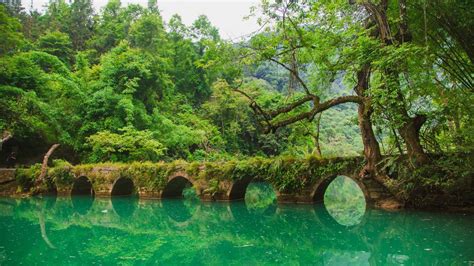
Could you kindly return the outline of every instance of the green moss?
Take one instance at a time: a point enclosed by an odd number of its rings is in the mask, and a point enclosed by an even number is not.
[[[213,196],[217,193],[219,192],[219,180],[217,179],[211,179],[213,180],[209,180],[209,185],[204,191],[205,194],[209,194]]]
[[[134,182],[137,187],[145,188],[148,190],[159,190],[163,189],[166,185],[169,174],[175,169],[176,165],[169,165],[162,163],[155,163],[147,162],[143,163],[139,162],[135,162],[120,169],[121,176],[125,176],[131,178]]]
[[[232,181],[244,179],[251,179],[267,182],[280,191],[291,192],[297,192],[323,177],[336,174],[348,167],[354,166],[354,159],[348,158],[321,159],[314,156],[310,156],[306,158],[286,157],[269,158],[254,157],[243,160],[218,161],[201,163],[197,162],[188,162],[180,160],[167,163],[163,162],[154,163],[150,162],[116,163],[103,163],[78,165],[74,166],[64,161],[55,161],[47,174],[55,183],[58,189],[65,189],[72,185],[75,178],[82,176],[88,177],[93,184],[94,189],[107,189],[118,177],[126,177],[131,178],[136,186],[143,190],[155,191],[164,189],[171,174],[178,171],[185,171],[189,176],[208,184],[203,188],[206,192],[214,194],[219,192],[219,184],[223,181]],[[19,170],[19,178],[26,181],[34,179],[36,168]]]
[[[406,158],[402,157],[388,157],[384,159],[383,166],[391,178],[387,184],[390,190],[396,193],[398,197],[406,202],[410,206],[417,207],[455,205],[469,205],[474,203],[474,170],[471,165],[474,165],[474,158],[472,154],[446,154],[439,156],[431,156],[433,157],[431,162],[422,166],[416,166]]]
[[[197,177],[199,173],[199,169],[201,165],[199,162],[191,162],[191,163],[187,165],[186,169],[186,173],[191,176],[195,176]]]
[[[161,162],[156,163],[148,162],[87,164],[74,166],[65,161],[57,160],[53,161],[53,167],[48,169],[48,178],[55,183],[58,190],[70,188],[75,178],[82,176],[88,177],[91,181],[95,190],[106,190],[110,188],[110,184],[120,177],[127,177],[132,179],[136,187],[148,191],[158,191],[164,189],[170,175],[178,171],[183,171],[197,182],[195,187],[203,186],[204,193],[214,195],[223,191],[219,191],[221,182],[248,179],[267,182],[280,192],[297,193],[317,182],[321,178],[349,172],[356,173],[363,167],[364,161],[362,157],[342,158],[329,158],[323,159],[313,156],[309,156],[305,158],[281,157],[270,158],[254,157],[243,160],[218,161],[202,163],[198,162],[174,161],[169,163]],[[432,162],[421,167],[416,167],[404,157],[386,157],[380,165],[388,174],[391,178],[387,183],[388,188],[402,200],[413,206],[418,207],[438,205],[465,205],[474,203],[474,156],[470,154],[449,154],[433,158]],[[17,169],[16,178],[22,191],[30,191],[41,170],[41,165],[37,164],[25,169]]]
[[[48,170],[48,175],[51,180],[56,184],[58,190],[67,187],[71,185],[74,179],[74,175],[72,172],[72,167],[73,167],[69,162],[62,160],[54,160],[53,163],[53,167]]]
[[[29,168],[21,169],[17,169],[16,174],[15,172],[15,177],[19,185],[19,189],[23,192],[26,192],[30,190],[33,186],[36,179],[40,175],[41,171],[41,164],[34,164]]]

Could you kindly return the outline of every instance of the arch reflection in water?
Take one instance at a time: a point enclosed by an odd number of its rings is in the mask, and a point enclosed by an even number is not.
[[[94,192],[91,181],[85,176],[81,176],[74,181],[71,192],[71,199],[74,211],[84,216],[91,208],[94,201]]]
[[[196,210],[197,206],[194,201],[183,200],[169,199],[163,199],[161,205],[164,211],[167,215],[171,219],[176,222],[181,223],[185,222],[191,219],[194,214]]]
[[[71,198],[72,204],[74,211],[81,215],[84,215],[88,213],[88,212],[91,208],[94,202],[94,197],[81,195],[77,195],[79,196],[72,196]]]
[[[112,206],[116,214],[122,218],[131,218],[137,209],[138,207],[138,198],[136,197],[113,197],[111,198]]]
[[[340,224],[344,226],[353,226],[358,224],[361,222],[366,210],[366,200],[363,192],[357,183],[350,178],[343,176],[337,176],[327,187],[326,191],[324,193],[324,206],[328,213]]]
[[[250,212],[258,212],[267,214],[271,214],[275,213],[277,207],[276,200],[276,195],[275,191],[271,185],[265,182],[250,182],[246,189],[245,198],[245,203],[247,207]]]

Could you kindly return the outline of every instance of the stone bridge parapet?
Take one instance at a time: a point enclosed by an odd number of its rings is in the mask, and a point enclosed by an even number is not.
[[[55,185],[59,195],[94,195],[100,197],[135,195],[141,198],[149,198],[154,199],[182,197],[184,188],[194,187],[197,195],[202,201],[227,201],[242,200],[245,196],[246,189],[251,182],[257,181],[269,183],[274,189],[279,203],[310,203],[322,201],[327,187],[337,176],[342,175],[350,178],[356,182],[363,192],[368,204],[378,206],[381,202],[394,197],[384,187],[371,178],[360,179],[358,175],[363,164],[363,159],[359,157],[346,158],[323,159],[311,158],[302,159],[282,158],[269,159],[263,158],[255,158],[244,161],[214,162],[199,163],[175,162],[116,164],[110,164],[66,166],[59,168],[51,168],[48,173],[50,179]],[[0,170],[0,179],[10,178],[16,172],[9,170]]]

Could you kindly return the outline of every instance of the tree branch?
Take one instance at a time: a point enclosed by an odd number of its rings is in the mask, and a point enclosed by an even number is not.
[[[45,179],[47,172],[47,166],[49,158],[56,148],[60,146],[59,144],[55,144],[51,146],[51,147],[45,155],[43,159],[40,176],[39,176],[37,180],[37,184],[40,184]]]
[[[312,100],[315,105],[319,104],[320,100],[319,96],[314,95],[310,94],[284,107],[282,107],[276,110],[270,111],[267,113],[272,117],[270,118],[274,118],[279,115],[283,113],[287,113],[305,103]]]
[[[10,133],[7,132],[6,134],[8,134],[0,140],[0,152],[2,149],[3,143],[4,143],[9,140],[13,137]]]
[[[311,95],[311,94],[307,86],[303,80],[301,78],[297,72],[293,69],[292,69],[281,62],[273,58],[269,58],[269,60],[276,63],[289,71],[295,76],[298,81],[302,86],[304,89],[306,93],[306,94]]]
[[[330,108],[340,104],[351,102],[360,104],[364,102],[364,98],[359,96],[351,95],[347,96],[343,96],[332,99],[324,102],[320,104],[315,104],[311,110],[307,112],[304,112],[286,119],[271,123],[270,122],[270,127],[265,130],[265,133],[271,132],[275,132],[278,128],[286,126],[305,119],[312,120],[316,114],[320,113]]]

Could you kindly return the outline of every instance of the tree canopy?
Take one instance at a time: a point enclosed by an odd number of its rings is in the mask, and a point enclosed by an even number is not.
[[[384,154],[407,154],[417,164],[427,163],[431,153],[468,152],[474,148],[473,94],[474,74],[472,41],[474,20],[467,1],[438,0],[432,1],[378,0],[373,1],[263,1],[249,14],[257,17],[262,29],[247,39],[235,42],[221,38],[218,30],[205,15],[200,16],[190,25],[185,25],[178,14],[164,22],[156,2],[150,1],[148,7],[131,4],[124,7],[119,0],[110,0],[101,11],[94,11],[90,0],[50,1],[45,12],[17,12],[0,5],[0,133],[10,132],[24,151],[32,146],[45,147],[57,142],[66,149],[70,159],[79,162],[121,161],[197,160],[217,160],[252,156],[303,155],[332,156],[364,155],[368,162],[367,172],[374,171]]]

